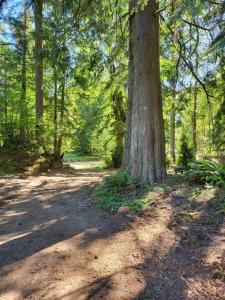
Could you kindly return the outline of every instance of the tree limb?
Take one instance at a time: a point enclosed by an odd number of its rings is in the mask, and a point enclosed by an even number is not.
[[[187,24],[195,27],[206,31],[210,31],[210,29],[203,27],[195,23],[193,23],[184,19],[182,19],[183,22]]]

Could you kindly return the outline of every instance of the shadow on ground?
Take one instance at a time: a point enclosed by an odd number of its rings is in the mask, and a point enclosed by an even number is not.
[[[103,173],[95,170],[81,169],[74,174],[64,175],[59,173],[27,178],[11,177],[1,177],[0,182],[0,274],[1,279],[0,292],[6,300],[35,299],[59,300],[78,299],[143,299],[170,300],[193,299],[223,299],[223,278],[219,271],[219,266],[223,266],[224,252],[224,242],[220,239],[224,224],[223,213],[216,213],[215,207],[218,200],[214,195],[206,202],[194,203],[190,204],[186,198],[178,198],[173,191],[153,208],[160,212],[156,217],[140,218],[135,218],[131,221],[120,216],[112,216],[105,212],[95,210],[90,194],[93,187],[99,180]],[[182,217],[179,213],[188,205],[188,210],[195,212],[195,217],[191,218]],[[210,224],[211,218],[217,218],[216,223]]]

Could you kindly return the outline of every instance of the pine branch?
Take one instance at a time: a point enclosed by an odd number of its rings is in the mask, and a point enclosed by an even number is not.
[[[177,47],[172,38],[169,37],[169,38],[174,46],[175,48],[178,52],[180,56],[180,57],[191,72],[193,76],[200,85],[205,93],[206,95],[207,101],[210,106],[210,97],[213,98],[211,97],[215,98],[215,97],[209,94],[205,86],[205,85],[199,78],[193,69],[191,64],[186,57],[182,54],[183,45],[179,39],[178,37],[177,41],[179,45],[179,48]],[[172,35],[174,35],[174,32],[172,28],[167,24],[167,28],[168,28]],[[164,17],[163,20],[165,20]],[[161,17],[161,14],[160,15]]]
[[[193,23],[187,20],[183,19],[181,19],[183,22],[187,24],[195,27],[206,31],[210,31],[210,29],[206,28],[195,23]]]

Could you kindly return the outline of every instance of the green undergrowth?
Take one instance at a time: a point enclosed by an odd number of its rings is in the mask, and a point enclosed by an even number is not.
[[[23,149],[19,149],[1,148],[0,151],[0,176],[9,175],[11,175],[24,172],[27,166],[32,165],[36,157],[36,154],[30,151],[25,150]]]
[[[63,165],[61,158],[56,156],[52,154],[42,154],[36,159],[32,165],[26,168],[26,170],[25,174],[28,175],[38,175],[39,173],[51,171],[53,169],[60,169],[64,166]]]
[[[128,207],[130,212],[134,214],[138,214],[142,213],[147,214],[154,208],[150,204],[152,201],[156,203],[160,200],[171,195],[175,205],[181,201],[182,205],[178,204],[182,211],[181,215],[184,217],[194,217],[194,215],[192,216],[193,209],[202,205],[210,205],[213,207],[213,211],[223,213],[225,212],[225,204],[224,189],[219,187],[211,189],[209,189],[203,185],[194,185],[187,181],[183,175],[168,175],[166,180],[162,183],[149,185],[142,188],[133,177],[126,172],[120,171],[112,175],[104,177],[101,183],[97,186],[93,192],[93,196],[97,207],[111,212],[116,213],[120,207]],[[152,211],[152,213],[156,213],[156,211]],[[155,209],[158,209],[156,204]]]
[[[97,186],[94,191],[93,194],[95,201],[97,207],[103,209],[116,213],[120,207],[128,207],[130,212],[134,214],[139,214],[145,210],[149,202],[154,200],[168,192],[171,191],[171,186],[166,184],[155,184],[147,186],[143,188],[139,185],[136,179],[132,177],[129,173],[120,171],[112,175],[104,177],[100,185]]]
[[[88,168],[93,169],[91,168],[102,170],[106,169],[110,169],[114,168],[112,163],[111,158],[107,157],[103,157],[91,155],[79,155],[73,152],[67,152],[65,153],[64,154],[63,161],[67,163],[83,162],[85,163],[85,167]]]
[[[206,184],[206,186],[210,187],[217,186],[225,188],[225,166],[212,159],[209,158],[205,158],[189,164],[188,169],[185,173],[186,178],[191,182],[194,182]]]
[[[143,208],[147,201],[144,194],[144,190],[140,189],[140,188],[135,179],[126,172],[121,172],[121,171],[109,176],[104,177],[102,183],[94,190],[93,195],[95,199],[96,206],[99,208],[108,210],[112,212],[117,212],[120,207],[125,206],[129,208],[131,213],[138,214]]]
[[[101,160],[101,158],[97,156],[85,155],[79,155],[73,152],[66,152],[65,154],[64,152],[63,160],[66,162],[85,162],[92,161]]]

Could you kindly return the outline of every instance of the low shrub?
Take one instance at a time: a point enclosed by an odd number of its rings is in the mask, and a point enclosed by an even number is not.
[[[206,183],[212,185],[222,186],[225,187],[225,166],[221,165],[217,162],[211,159],[207,158],[189,164],[188,167],[189,168],[185,173],[186,176],[188,180],[197,182],[202,183]]]
[[[28,175],[36,175],[42,172],[45,172],[52,168],[61,168],[63,165],[61,158],[61,157],[56,156],[53,154],[44,154],[42,155],[36,159],[32,166],[29,166],[26,171],[25,174]]]
[[[189,146],[188,139],[185,135],[182,135],[181,140],[180,153],[178,161],[179,165],[185,168],[187,167],[189,163],[193,160],[194,157],[193,153],[193,149]]]
[[[109,188],[119,188],[124,187],[128,185],[132,184],[136,182],[135,180],[128,172],[124,171],[120,171],[110,176],[108,176],[104,177],[103,182],[103,184]]]

